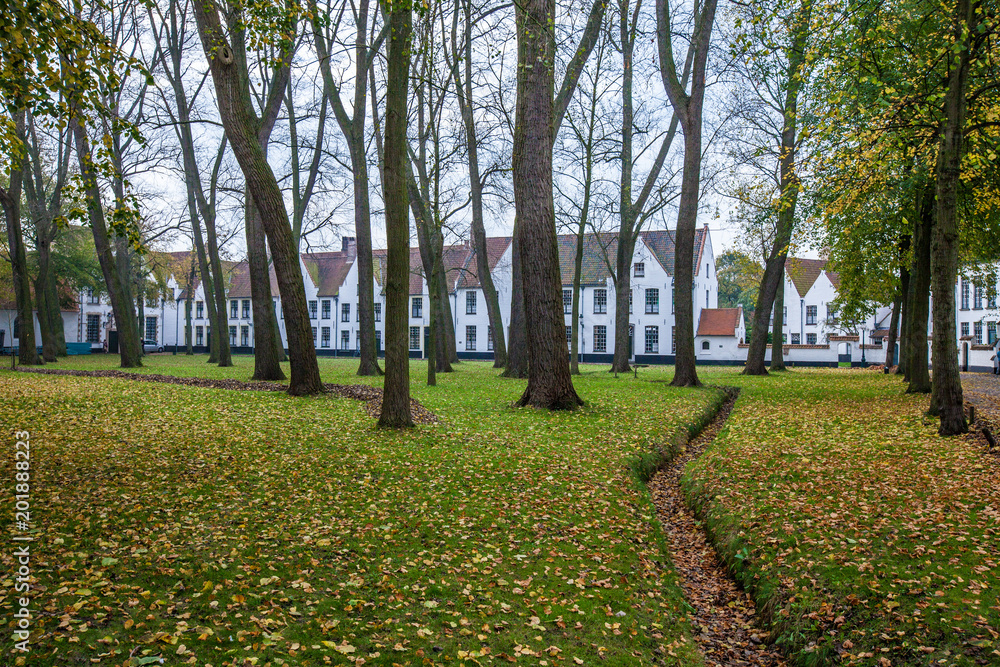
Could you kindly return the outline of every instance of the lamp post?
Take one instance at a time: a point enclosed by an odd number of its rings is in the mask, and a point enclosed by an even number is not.
[[[862,355],[861,362],[862,368],[867,368],[868,366],[866,359],[865,352],[866,352],[865,345],[865,330],[864,325],[861,329],[862,339],[861,347]]]

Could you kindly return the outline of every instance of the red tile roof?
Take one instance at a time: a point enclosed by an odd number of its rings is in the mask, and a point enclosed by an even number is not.
[[[697,332],[697,336],[735,336],[741,316],[741,308],[736,308],[728,308],[702,309]]]

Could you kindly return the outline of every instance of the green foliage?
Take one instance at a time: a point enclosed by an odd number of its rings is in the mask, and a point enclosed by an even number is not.
[[[744,316],[747,321],[752,321],[758,292],[763,274],[763,268],[759,262],[739,250],[729,250],[719,255],[717,259],[718,299],[719,307],[726,308],[743,307]]]

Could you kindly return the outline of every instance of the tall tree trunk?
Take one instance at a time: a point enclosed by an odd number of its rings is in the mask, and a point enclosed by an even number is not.
[[[966,113],[966,92],[971,53],[971,41],[974,37],[979,18],[970,0],[956,0],[954,18],[955,42],[961,51],[950,53],[948,86],[944,101],[945,119],[943,124],[936,170],[936,213],[931,242],[933,301],[933,359],[934,371],[931,410],[940,417],[939,435],[948,436],[968,432],[957,356],[955,352],[956,330],[955,286],[957,275],[959,242],[958,225],[958,192],[960,181]]]
[[[526,320],[520,248],[520,225],[518,220],[515,216],[512,240],[512,269],[510,329],[508,335],[509,342],[508,353],[508,361],[502,377],[524,379],[528,377],[529,362],[526,337]]]
[[[195,271],[196,271],[194,259],[191,259],[186,292],[188,297],[185,301],[185,327],[186,355],[193,356],[192,304],[192,300]]]
[[[896,342],[902,301],[900,294],[897,292],[893,302],[890,319],[889,332],[884,362],[884,373],[888,374],[889,370],[892,365]]]
[[[528,385],[518,404],[551,409],[574,409],[582,403],[573,386],[566,347],[560,273],[552,187],[552,150],[554,138],[554,0],[527,0],[522,5],[515,5],[518,46],[518,71],[514,143],[512,156],[516,213],[520,227],[520,252],[526,316],[525,320],[529,365]]]
[[[246,190],[245,231],[247,247],[254,331],[254,372],[251,379],[265,381],[277,381],[286,379],[279,363],[284,360],[284,349],[277,323],[278,319],[271,290],[269,265],[266,247],[266,239],[262,224],[252,196]]]
[[[591,183],[589,177],[585,175],[584,198],[580,220],[577,233],[574,263],[574,271],[571,322],[571,345],[570,349],[571,369],[571,374],[579,376],[579,336],[581,301],[582,266],[587,218]]]
[[[409,224],[407,182],[407,100],[412,16],[409,4],[384,1],[383,9],[386,13],[390,31],[387,70],[383,181],[387,242],[385,348],[385,374],[379,426],[389,428],[412,427],[413,423],[410,407],[408,332],[409,272]]]
[[[782,274],[782,278],[778,283],[773,304],[774,317],[773,318],[770,372],[786,370],[783,356],[783,339],[782,339],[784,320],[784,280]]]
[[[323,391],[308,312],[302,273],[281,191],[267,160],[266,153],[258,136],[261,124],[251,106],[248,79],[240,74],[233,52],[226,40],[216,7],[195,3],[195,13],[200,34],[215,86],[221,118],[227,137],[251,192],[268,240],[285,315],[291,365],[291,375],[288,393],[292,395],[316,394]],[[279,86],[279,103],[285,87]]]
[[[442,262],[438,268],[438,287],[442,312],[441,323],[448,363],[446,372],[452,372],[451,364],[459,363],[456,338],[455,323],[448,285],[443,263],[443,248],[438,252]],[[441,246],[443,246],[443,236],[438,234]]]
[[[931,389],[928,361],[928,319],[930,288],[931,254],[931,237],[934,220],[933,182],[928,182],[919,200],[917,221],[915,221],[913,262],[910,279],[912,292],[909,307],[910,314],[905,341],[908,355],[907,362],[907,370],[909,374],[908,393],[929,393]]]
[[[89,141],[85,130],[78,120],[72,121],[80,172],[88,205],[89,218],[94,238],[96,251],[111,303],[119,338],[119,350],[122,369],[142,366],[140,352],[141,348],[133,304],[127,297],[128,291],[125,287],[125,281],[129,278],[120,274],[116,260],[112,253],[100,192],[97,183]]]
[[[910,233],[905,233],[902,238],[900,244],[900,294],[901,302],[899,326],[899,334],[894,336],[900,348],[895,374],[903,375],[908,383],[908,374],[906,360],[906,338],[908,329],[910,302],[911,304],[910,271],[905,260],[910,248],[912,238]]]

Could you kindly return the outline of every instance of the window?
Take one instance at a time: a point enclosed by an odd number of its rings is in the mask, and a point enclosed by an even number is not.
[[[597,353],[604,353],[607,349],[607,333],[605,325],[595,325],[593,332],[593,351]]]
[[[563,289],[562,294],[564,314],[572,314],[572,301],[573,295],[571,289]]]
[[[706,277],[711,277],[710,271],[710,267],[709,263],[706,263]]]
[[[242,319],[250,319],[251,315],[251,299],[242,299]]]
[[[492,327],[488,325],[487,328],[488,329],[487,334],[487,351],[494,351],[494,345]]]
[[[671,326],[671,354],[676,354],[676,326]]]
[[[356,342],[355,348],[356,352],[360,352],[360,347],[361,335],[359,330],[355,338],[355,344]]]
[[[381,303],[376,302],[374,305],[374,322],[381,322]]]
[[[230,319],[237,319],[239,311],[238,309],[239,303],[237,300],[231,300],[230,305]]]
[[[204,319],[204,305],[203,301],[196,301],[196,319]]]
[[[961,309],[965,310],[969,310],[969,286],[968,281],[962,280],[961,295]]]
[[[702,350],[707,351],[711,350],[710,349],[710,342],[707,340],[702,342]]]
[[[594,314],[607,314],[607,289],[596,289],[594,292]]]
[[[229,326],[230,345],[235,347],[237,338],[237,326]]]
[[[466,315],[475,315],[477,311],[477,298],[475,290],[471,290],[466,292]]]
[[[422,318],[422,297],[413,297],[411,301],[411,318]],[[412,349],[418,349],[420,348],[411,348]]]
[[[308,301],[308,305],[309,319],[317,319],[318,305],[317,301],[313,300]]]
[[[644,277],[644,263],[640,262],[634,264],[634,277]]]
[[[341,333],[341,350],[348,350],[350,343],[350,334],[349,330],[343,330]]]
[[[100,314],[87,314],[86,342],[91,343],[96,343],[100,342],[99,336],[100,328]],[[16,332],[13,337],[17,337]]]
[[[817,324],[817,320],[818,306],[806,306],[806,325],[813,325]]]
[[[645,289],[645,314],[659,314],[659,298],[658,289],[655,288]]]
[[[631,290],[630,289],[629,296],[629,314],[633,314],[633,294]]]
[[[240,326],[241,332],[241,344],[244,348],[249,346],[249,326],[245,325]]]
[[[330,346],[331,332],[330,327],[322,327],[321,332],[321,348],[329,348]]]
[[[157,332],[157,317],[146,317],[145,322],[145,340],[156,343],[158,339]]]
[[[983,322],[979,321],[974,323],[974,343],[977,345],[981,345],[983,341],[982,323]]]
[[[970,335],[969,330],[969,323],[967,322],[962,322],[961,325],[961,335],[964,336],[968,336]]]
[[[204,345],[204,326],[197,326],[195,334],[195,345],[201,346]]]
[[[817,345],[817,334],[813,333],[808,333],[806,336],[806,341],[808,345]]]
[[[987,341],[990,346],[994,345],[997,339],[997,324],[995,321],[987,322]]]
[[[360,303],[357,303],[355,308],[356,314],[356,322],[360,322]]]
[[[995,288],[989,292],[987,298],[987,307],[993,309],[997,308],[997,298]]]
[[[788,314],[788,310],[787,306],[783,306],[783,322],[787,323]]]
[[[477,327],[473,325],[474,326],[466,326],[466,351],[476,351],[476,331]],[[474,292],[469,292],[469,294],[474,294]]]
[[[645,345],[644,349],[646,354],[658,354],[658,342],[659,334],[657,326],[645,326]]]
[[[705,294],[706,298],[705,299],[705,308],[709,308],[710,307],[709,303],[710,295],[710,291],[706,288]]]
[[[983,296],[983,292],[981,287],[977,285],[974,288],[974,298],[973,307],[978,310],[982,308]]]
[[[321,307],[321,315],[322,319],[331,319],[331,304],[330,300],[323,300]]]
[[[351,306],[348,302],[341,305],[341,322],[350,322],[350,316]]]
[[[316,345],[317,341],[317,329],[316,327],[312,327],[312,335],[314,346]]]
[[[87,288],[87,303],[91,305],[99,305],[100,301],[99,295],[95,295],[93,288]]]
[[[788,337],[786,333],[782,333],[782,342],[783,344],[787,343]]]
[[[566,327],[566,347],[571,347],[573,344],[573,327]]]
[[[676,295],[676,287],[672,285],[671,292],[671,314],[675,313]]]
[[[409,350],[420,350],[420,327],[414,327],[410,326],[409,345]]]
[[[791,336],[791,344],[794,345],[799,345],[801,340],[800,335],[799,333],[792,333]]]
[[[830,324],[836,323],[837,316],[836,318],[837,313],[836,308],[829,304],[826,306],[827,316],[827,323]]]

